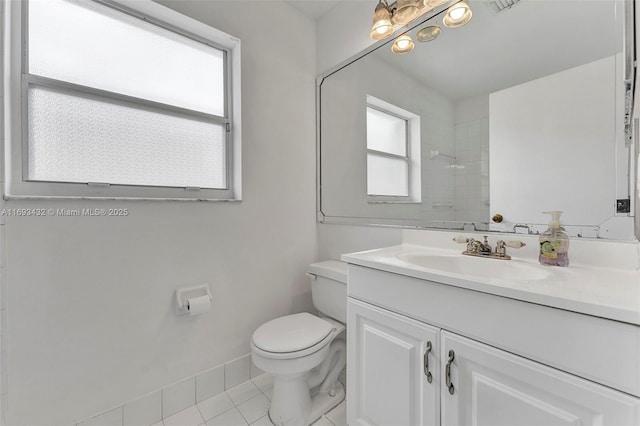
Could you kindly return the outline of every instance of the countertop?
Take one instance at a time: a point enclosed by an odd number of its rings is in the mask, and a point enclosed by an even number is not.
[[[476,259],[481,262],[514,262],[535,272],[539,276],[544,274],[544,279],[529,279],[525,276],[514,280],[480,277],[425,267],[402,260],[400,256],[408,253],[443,256],[463,256],[459,250],[449,250],[410,244],[404,244],[385,248],[341,255],[343,260],[348,263],[467,289],[496,295],[632,324],[640,325],[640,271],[633,269],[622,269],[584,265],[572,265],[568,267],[542,266],[535,260],[516,258],[510,260]],[[498,263],[492,263],[496,268],[500,267]]]

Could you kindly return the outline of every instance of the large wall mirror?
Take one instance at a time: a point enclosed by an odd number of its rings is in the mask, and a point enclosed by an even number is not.
[[[546,229],[547,218],[541,211],[563,210],[562,224],[572,236],[633,240],[633,211],[626,212],[625,200],[633,193],[634,147],[627,128],[633,70],[632,25],[625,25],[625,12],[633,2],[622,0],[522,0],[497,13],[488,1],[470,0],[473,19],[461,28],[448,28],[441,24],[445,5],[405,32],[416,42],[412,52],[400,55],[391,52],[392,39],[374,47],[318,79],[319,119],[319,220],[330,223],[353,223],[470,230],[537,233]],[[442,29],[437,39],[426,42],[417,41],[434,29],[420,30],[437,25]]]

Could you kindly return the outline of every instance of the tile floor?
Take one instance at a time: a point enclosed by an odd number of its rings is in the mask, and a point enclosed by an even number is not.
[[[252,379],[166,418],[151,426],[270,426],[271,424],[267,414],[273,390],[273,377],[269,374],[263,374]],[[344,401],[313,424],[316,426],[346,426],[346,403]],[[345,383],[344,374],[341,374],[341,382]]]

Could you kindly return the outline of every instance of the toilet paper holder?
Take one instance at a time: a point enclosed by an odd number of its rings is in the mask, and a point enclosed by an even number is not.
[[[189,314],[189,299],[202,296],[208,296],[210,301],[213,299],[211,293],[207,284],[202,285],[194,286],[193,287],[183,288],[176,290],[176,300],[179,314]]]

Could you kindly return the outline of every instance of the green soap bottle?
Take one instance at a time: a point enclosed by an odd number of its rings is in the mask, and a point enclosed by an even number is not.
[[[568,236],[560,225],[560,216],[563,211],[549,211],[542,214],[551,214],[551,220],[549,224],[549,228],[542,234],[539,239],[540,243],[539,262],[544,265],[564,266],[565,267],[569,265],[568,251],[570,242]]]

